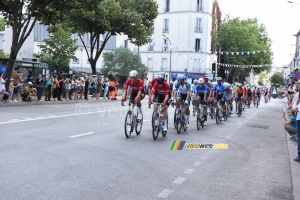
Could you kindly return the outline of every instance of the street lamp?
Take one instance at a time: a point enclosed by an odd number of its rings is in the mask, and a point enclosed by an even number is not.
[[[169,41],[170,45],[170,60],[169,73],[169,83],[171,80],[171,56],[172,48],[170,39],[165,35],[163,34],[161,35],[164,37]]]

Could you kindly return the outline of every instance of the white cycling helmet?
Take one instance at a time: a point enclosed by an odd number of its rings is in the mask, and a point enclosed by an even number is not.
[[[199,84],[204,84],[204,79],[203,78],[199,78],[199,82],[198,80]]]
[[[193,81],[194,84],[198,84],[198,80],[196,79],[194,80]]]
[[[229,83],[225,83],[225,87],[227,90],[230,86],[231,87]]]
[[[185,78],[186,78],[184,74],[179,74],[178,73],[177,78],[178,81],[185,80]]]
[[[222,81],[222,77],[217,77],[217,81]]]
[[[160,72],[159,71],[158,76],[162,76],[164,79],[166,77],[164,72]]]
[[[129,77],[137,77],[138,76],[138,72],[135,70],[133,70],[129,72]]]
[[[242,87],[242,84],[240,83],[237,84],[238,87]]]

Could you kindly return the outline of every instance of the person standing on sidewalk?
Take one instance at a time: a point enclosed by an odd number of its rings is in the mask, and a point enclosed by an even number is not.
[[[57,77],[56,73],[54,76],[53,83],[53,96],[55,102],[56,100],[59,87],[59,82],[57,78]]]
[[[44,88],[44,81],[41,74],[40,73],[36,79],[35,83],[37,87],[37,100],[39,101],[43,101],[41,100]]]
[[[85,89],[84,94],[84,99],[87,100],[88,100],[88,95],[89,89],[90,79],[87,75],[85,82],[85,87],[84,85]]]
[[[104,90],[103,99],[106,99],[107,97],[109,85],[109,79],[107,78],[105,78],[105,83],[104,81],[105,86]]]
[[[49,77],[46,83],[46,90],[45,101],[51,101],[51,96],[53,81],[53,75],[51,74],[49,74]]]
[[[292,101],[292,110],[296,112],[297,112],[297,118],[296,116],[297,122],[297,127],[298,143],[298,156],[293,160],[300,163],[300,139],[299,141],[300,135],[300,113],[299,96],[299,92],[297,92]],[[299,85],[300,79],[299,81],[296,85],[296,88],[299,89]]]

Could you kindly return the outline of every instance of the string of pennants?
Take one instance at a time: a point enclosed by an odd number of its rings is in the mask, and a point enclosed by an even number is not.
[[[257,53],[261,53],[261,52],[265,53],[270,52],[268,53],[272,53],[272,50],[258,50],[254,51],[250,51],[236,52],[230,52],[218,51],[212,52],[217,55],[219,54],[220,55],[243,55],[241,56],[246,55],[251,55],[249,54],[255,55]]]
[[[252,68],[265,67],[269,67],[273,66],[271,64],[255,65],[237,65],[231,64],[219,63],[215,63],[219,66],[225,67],[238,68],[236,67],[241,68]]]

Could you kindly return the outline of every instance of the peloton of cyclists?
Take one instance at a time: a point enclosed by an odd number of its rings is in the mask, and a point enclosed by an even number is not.
[[[208,125],[207,124],[207,87],[204,83],[204,79],[202,78],[200,78],[198,82],[198,86],[197,84],[195,91],[196,89],[195,93],[196,91],[195,97],[196,95],[196,100],[200,102],[201,105],[202,103],[203,108],[203,112],[204,126]]]
[[[216,106],[218,101],[219,103],[220,101],[221,109],[221,116],[224,120],[224,116],[225,112],[224,110],[225,104],[225,97],[226,93],[224,84],[222,84],[222,79],[221,77],[217,77],[217,82],[214,86],[213,91],[214,95],[212,96],[216,97],[214,99],[214,106]]]

